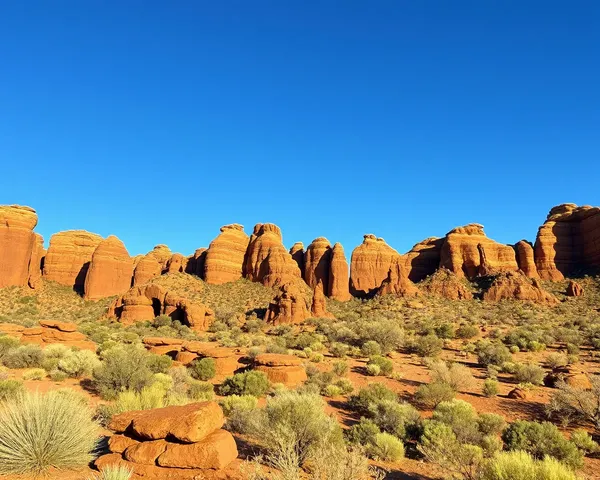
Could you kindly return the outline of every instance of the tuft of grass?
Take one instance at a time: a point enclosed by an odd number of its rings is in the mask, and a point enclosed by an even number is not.
[[[118,466],[109,466],[101,470],[99,474],[92,477],[88,477],[87,480],[129,480],[133,471],[124,466],[120,465]]]

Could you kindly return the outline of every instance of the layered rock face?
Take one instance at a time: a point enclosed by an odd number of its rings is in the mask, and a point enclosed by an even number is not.
[[[20,339],[23,344],[35,344],[43,347],[50,344],[57,343],[61,343],[74,348],[96,351],[96,343],[87,340],[85,335],[77,331],[77,325],[70,322],[65,322],[44,320],[39,322],[38,326],[27,328],[21,325],[4,323],[0,323],[0,332]]]
[[[410,251],[403,255],[404,266],[407,269],[408,277],[412,282],[418,282],[435,273],[440,265],[442,244],[443,245],[445,238],[430,237],[414,245]]]
[[[325,296],[323,292],[323,287],[320,281],[315,288],[313,292],[313,296],[311,308],[311,313],[313,317],[318,318],[334,318],[332,314],[327,311],[326,300]]]
[[[185,272],[191,274],[198,276],[203,278],[204,274],[206,254],[207,250],[206,248],[198,248],[191,257],[189,257],[185,267]]]
[[[191,301],[185,297],[177,295],[154,283],[149,283],[144,285],[133,287],[122,296],[116,299],[109,308],[108,317],[117,318],[122,324],[131,324],[138,321],[150,320],[160,315],[164,314],[189,326],[192,330],[200,332],[206,331],[214,319],[214,312],[203,303]]]
[[[478,275],[518,270],[515,252],[511,246],[500,244],[488,238],[483,231],[483,226],[479,224],[471,224],[451,230],[447,235],[441,249],[440,267],[448,269],[460,277],[474,278]]]
[[[308,306],[308,301],[306,297],[301,291],[299,287],[294,284],[285,284],[279,287],[279,292],[271,302],[268,307],[265,317],[266,321],[274,325],[287,324],[296,324],[301,323],[305,320],[310,317]]]
[[[148,282],[153,278],[160,275],[162,270],[161,265],[154,255],[148,254],[140,259],[135,268],[133,278],[133,286],[143,285]]]
[[[562,204],[551,209],[546,221],[539,229],[535,244],[535,260],[538,272],[542,279],[558,281],[580,268],[600,268],[600,208],[587,206],[578,207],[574,204]]]
[[[34,289],[37,288],[40,284],[42,276],[42,271],[43,263],[46,253],[43,243],[43,237],[39,234],[35,233],[35,241],[29,264],[29,271],[28,286]]]
[[[92,300],[96,300],[115,295],[120,295],[128,291],[131,285],[133,270],[133,261],[123,243],[123,242],[116,237],[111,235],[102,241],[95,250],[92,257],[86,277],[84,287],[84,298]]]
[[[410,280],[407,274],[404,270],[403,261],[399,256],[394,258],[387,277],[383,282],[377,293],[381,295],[392,294],[403,297],[410,297],[419,295],[419,290]]]
[[[387,245],[383,239],[371,234],[364,235],[364,242],[354,249],[351,259],[350,278],[350,293],[355,296],[360,297],[367,297],[376,293],[384,280],[386,280],[394,259],[399,255],[397,251]]]
[[[246,278],[252,281],[261,283],[269,287],[295,281],[300,279],[300,269],[290,254],[283,245],[281,232],[278,226],[269,223],[256,225],[248,245],[243,273]]]
[[[518,267],[528,278],[539,278],[539,276],[535,262],[533,245],[525,240],[522,240],[514,245]]]
[[[339,242],[334,244],[333,248],[331,251],[331,258],[329,270],[329,279],[327,295],[331,298],[342,302],[350,299],[351,297],[349,290],[349,269],[344,250],[342,245]]]
[[[153,250],[147,254],[151,256],[159,263],[161,267],[161,273],[166,270],[168,261],[172,258],[172,253],[168,246],[163,244],[159,244],[154,247]]]
[[[108,441],[108,446],[111,453],[98,458],[95,463],[100,471],[109,466],[124,466],[133,472],[134,477],[153,478],[161,479],[168,478],[176,479],[214,478],[210,471],[225,469],[238,455],[236,444],[232,435],[222,428],[225,420],[220,406],[215,402],[202,402],[179,406],[173,406],[150,410],[124,412],[112,418],[108,428],[116,433]]]
[[[8,286],[27,286],[30,275],[30,261],[36,245],[36,239],[33,229],[37,224],[38,218],[36,212],[30,207],[14,205],[0,207],[0,288]]]
[[[483,299],[487,301],[514,300],[524,300],[552,305],[559,303],[558,299],[548,292],[544,290],[538,279],[530,279],[520,272],[508,272],[497,275],[489,289],[483,293]]]
[[[184,271],[184,267],[186,260],[182,254],[176,253],[171,256],[171,257],[168,261],[166,267],[166,273],[175,273]]]
[[[305,368],[301,364],[301,359],[292,355],[264,353],[257,355],[254,361],[255,365],[255,370],[261,371],[266,374],[270,382],[275,383],[281,383],[290,388],[295,388],[307,380],[307,376]]]
[[[427,293],[452,300],[469,300],[473,299],[473,294],[466,284],[466,280],[460,278],[455,274],[446,269],[440,269],[432,275],[428,283],[424,284],[423,288]]]
[[[49,247],[45,258],[43,274],[44,279],[56,282],[60,284],[72,287],[77,291],[83,292],[86,275],[94,252],[103,239],[100,235],[81,230],[71,230],[54,234],[50,239]]]
[[[304,258],[305,262],[305,270],[304,279],[307,285],[313,290],[321,283],[324,292],[329,292],[329,273],[331,261],[331,254],[332,254],[330,242],[324,237],[320,237],[313,240],[313,242],[307,247]]]
[[[297,264],[301,272],[302,279],[305,275],[305,258],[304,246],[302,242],[297,242],[291,247],[289,252],[294,260]]]
[[[204,278],[207,283],[216,284],[220,284],[237,280],[242,277],[245,256],[249,241],[249,237],[243,230],[243,226],[238,224],[232,224],[221,227],[221,232],[211,243],[206,254],[204,269]]]

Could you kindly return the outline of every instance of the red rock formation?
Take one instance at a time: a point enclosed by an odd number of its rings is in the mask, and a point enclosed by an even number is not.
[[[471,280],[478,275],[518,270],[515,252],[511,246],[498,243],[488,238],[483,231],[483,226],[479,224],[471,224],[455,228],[448,233],[442,246],[441,253],[440,267],[448,269],[460,277],[465,276]],[[485,267],[483,272],[480,267]]]
[[[399,255],[397,251],[387,245],[383,239],[371,234],[364,235],[364,242],[353,250],[351,259],[350,278],[350,293],[355,296],[362,297],[366,297],[375,294],[385,279],[387,279],[393,260]]]
[[[86,277],[84,287],[84,298],[92,300],[95,300],[125,293],[130,288],[132,279],[133,267],[133,263],[131,258],[123,243],[115,236],[111,235],[102,241],[94,251]]]
[[[174,253],[168,261],[166,267],[166,273],[175,273],[184,271],[184,267],[185,259],[182,254],[178,253]]]
[[[572,280],[569,283],[566,291],[566,295],[575,297],[579,296],[583,296],[584,292],[584,290],[582,286],[578,283]]]
[[[248,245],[245,264],[243,272],[245,277],[252,281],[261,283],[266,286],[273,286],[300,280],[300,270],[297,264],[283,246],[281,232],[278,226],[268,223],[266,224],[257,224],[251,237]]]
[[[578,207],[574,204],[564,204],[552,208],[545,223],[539,228],[535,246],[535,260],[538,272],[541,278],[547,280],[558,281],[580,268],[600,268],[600,208],[588,206]]]
[[[200,248],[195,251],[193,256],[189,257],[184,270],[186,273],[196,275],[203,279],[204,273],[207,248]]]
[[[301,272],[302,279],[304,278],[305,272],[305,258],[304,246],[302,242],[296,242],[291,248],[289,252],[294,260],[297,264]]]
[[[286,324],[296,324],[301,323],[306,319],[310,317],[307,298],[296,284],[285,284],[279,287],[279,292],[271,302],[267,310],[265,318],[267,322],[275,325]]]
[[[83,292],[85,280],[92,256],[98,245],[102,242],[103,238],[99,235],[82,230],[71,230],[54,234],[50,239],[49,248],[46,255],[44,263],[43,275],[44,279],[68,286],[73,287],[76,291]]]
[[[529,279],[519,271],[517,272],[508,272],[497,275],[489,289],[483,293],[483,300],[489,301],[512,300],[524,300],[551,305],[559,303],[558,299],[543,289],[538,279]]]
[[[172,253],[168,246],[163,244],[159,244],[154,247],[152,251],[147,254],[155,258],[158,263],[160,264],[161,268],[161,273],[166,271],[168,261],[169,261],[172,256]]]
[[[446,269],[438,269],[423,286],[423,288],[427,293],[452,300],[471,300],[473,295],[470,289],[466,284],[466,280],[459,278],[452,272]]]
[[[28,285],[30,260],[36,246],[36,238],[33,230],[37,223],[37,216],[34,210],[29,207],[14,205],[0,207],[0,288],[8,286],[23,286]]]
[[[159,262],[156,258],[156,256],[149,253],[140,259],[135,268],[133,278],[133,286],[143,285],[148,282],[153,278],[160,275],[162,270],[161,264]]]
[[[313,317],[318,318],[335,318],[331,313],[327,311],[326,300],[323,290],[322,282],[320,280],[313,292],[313,296],[311,309],[311,313]]]
[[[323,237],[318,237],[307,247],[304,258],[305,260],[305,270],[304,279],[307,285],[313,290],[321,283],[324,292],[329,292],[329,280],[332,248],[329,241]]]
[[[398,255],[393,261],[388,273],[388,277],[383,282],[378,292],[379,295],[393,294],[398,296],[407,297],[411,297],[419,295],[419,289],[411,282],[402,266],[403,261]]]
[[[412,249],[402,256],[406,270],[407,270],[409,279],[413,282],[418,282],[435,273],[440,264],[442,246],[444,242],[445,238],[430,237],[414,245]]]
[[[254,361],[256,370],[261,371],[266,374],[269,380],[273,383],[281,383],[289,387],[293,388],[301,384],[307,380],[306,369],[302,366],[299,358],[291,355],[277,354],[267,354],[257,355]]]
[[[352,299],[349,290],[349,269],[342,244],[338,242],[333,247],[331,251],[331,256],[329,272],[328,290],[327,295],[331,298],[340,301],[346,301]]]
[[[534,257],[534,252],[532,244],[524,239],[514,245],[518,267],[528,278],[539,278]]]
[[[29,271],[28,286],[34,289],[37,288],[40,284],[42,276],[42,270],[43,262],[46,252],[43,242],[43,237],[39,234],[35,233],[35,243],[33,248],[29,265]]]
[[[244,264],[244,259],[249,241],[249,237],[243,230],[243,226],[238,224],[232,224],[221,227],[221,232],[211,243],[206,254],[204,272],[204,278],[207,283],[214,284],[220,284],[237,280],[242,277],[242,272]]]
[[[61,343],[74,348],[96,351],[96,343],[87,340],[85,335],[77,331],[77,325],[69,322],[49,321],[40,321],[39,326],[26,328],[21,325],[10,324],[6,323],[0,323],[0,332],[20,339],[23,344],[36,344],[43,347],[53,343]]]

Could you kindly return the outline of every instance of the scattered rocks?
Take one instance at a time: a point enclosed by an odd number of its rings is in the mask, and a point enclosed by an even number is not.
[[[528,398],[528,393],[526,390],[519,387],[516,387],[507,394],[508,398],[515,399],[524,400]]]
[[[96,351],[96,343],[87,340],[86,336],[82,333],[77,331],[77,325],[73,323],[44,320],[39,322],[39,326],[26,328],[20,325],[5,323],[0,323],[0,332],[20,339],[21,343],[30,343],[39,345],[43,347],[49,344],[56,343],[61,343],[67,346]]]

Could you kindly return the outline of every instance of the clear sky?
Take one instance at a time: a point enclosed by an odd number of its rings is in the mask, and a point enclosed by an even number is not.
[[[172,0],[25,0],[0,2],[0,202],[34,206],[40,217],[37,229],[47,240],[56,231],[80,228],[122,238],[131,254],[144,253],[160,242],[186,255],[209,243],[224,223],[242,223],[249,234],[256,222],[273,222],[282,227],[285,246],[322,236],[344,243],[348,256],[366,233],[375,233],[403,253],[422,238],[444,235],[450,228],[470,222],[484,223],[488,236],[506,243],[533,238],[551,206],[565,202],[600,205],[600,1],[469,0],[335,0]]]

